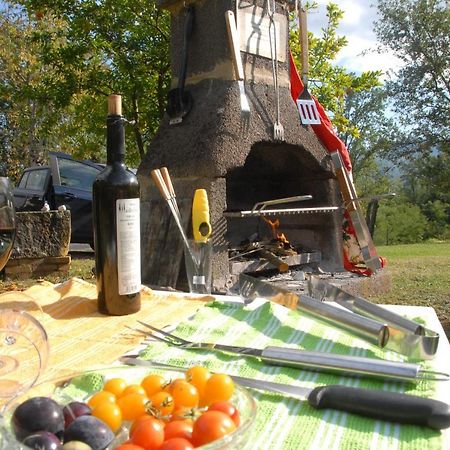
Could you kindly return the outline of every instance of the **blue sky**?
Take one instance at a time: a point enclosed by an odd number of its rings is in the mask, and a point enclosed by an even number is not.
[[[367,70],[381,70],[385,72],[389,70],[398,68],[400,64],[398,59],[394,55],[387,53],[379,54],[375,52],[377,41],[376,36],[373,30],[373,23],[377,18],[377,7],[371,6],[372,0],[335,0],[338,5],[344,12],[344,16],[340,23],[338,30],[338,35],[345,35],[349,42],[347,46],[338,55],[337,63],[351,71],[358,73]],[[310,13],[308,17],[308,28],[315,34],[319,34],[321,27],[326,27],[326,6],[330,0],[316,0],[319,5],[318,9]],[[369,51],[365,56],[361,53]]]

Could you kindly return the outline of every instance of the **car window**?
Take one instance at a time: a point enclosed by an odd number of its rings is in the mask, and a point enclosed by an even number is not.
[[[93,167],[76,161],[60,158],[58,158],[58,163],[62,187],[63,186],[73,187],[86,190],[91,190],[94,181],[99,172],[99,170]]]
[[[27,180],[28,178],[29,172],[25,172],[22,176],[18,185],[19,188],[24,189],[25,189]]]
[[[38,190],[44,191],[46,186],[46,181],[47,177],[48,169],[37,169],[39,170],[34,170],[29,172],[28,178],[26,181],[26,187],[27,189]]]

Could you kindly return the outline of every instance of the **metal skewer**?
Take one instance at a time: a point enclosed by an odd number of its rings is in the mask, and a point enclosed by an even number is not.
[[[196,270],[199,268],[199,264],[189,245],[189,242],[184,229],[181,222],[181,217],[178,206],[176,202],[175,195],[171,195],[169,188],[166,183],[160,169],[154,169],[151,173],[152,178],[160,192],[162,196],[166,201],[169,207],[183,240],[183,242],[191,258],[193,263]],[[172,190],[174,189],[171,182],[169,178],[169,182]]]
[[[170,195],[170,200],[172,203],[174,207],[181,222],[181,216],[176,199],[176,196],[174,188],[167,167],[161,167],[160,172]]]

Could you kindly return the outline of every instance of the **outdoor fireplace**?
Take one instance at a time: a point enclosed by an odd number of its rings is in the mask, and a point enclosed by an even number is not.
[[[273,138],[277,99],[268,35],[269,24],[266,1],[249,2],[224,0],[190,1],[163,0],[160,7],[170,9],[172,15],[171,46],[172,85],[179,88],[179,75],[182,68],[186,13],[186,6],[194,8],[193,32],[187,41],[187,58],[185,90],[189,92],[191,109],[176,123],[166,114],[138,171],[142,201],[142,280],[150,285],[184,287],[183,243],[166,203],[161,197],[150,176],[151,170],[166,166],[171,175],[184,225],[188,235],[192,235],[190,228],[191,205],[195,188],[206,188],[209,197],[214,250],[213,275],[215,291],[226,292],[236,281],[238,272],[249,265],[236,265],[229,258],[231,250],[255,236],[262,239],[270,234],[270,229],[262,220],[262,213],[244,214],[260,202],[295,197],[312,196],[301,201],[277,204],[270,219],[280,221],[279,231],[285,234],[293,247],[308,255],[314,255],[313,259],[298,259],[298,263],[313,261],[326,271],[343,271],[342,256],[342,199],[329,154],[310,128],[301,124],[297,108],[291,97],[289,83],[288,2],[276,2],[275,20],[277,41],[279,120],[284,130],[284,141]],[[235,79],[225,19],[226,10],[232,10],[237,18],[245,77],[245,90],[250,106],[250,115],[241,110],[239,85]]]

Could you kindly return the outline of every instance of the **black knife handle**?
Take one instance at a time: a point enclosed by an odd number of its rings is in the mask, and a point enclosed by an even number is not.
[[[331,408],[382,420],[425,426],[435,429],[443,429],[450,426],[450,406],[444,402],[410,395],[393,392],[350,387],[337,385],[329,385],[314,388],[308,396],[308,401],[311,406],[318,409]]]

